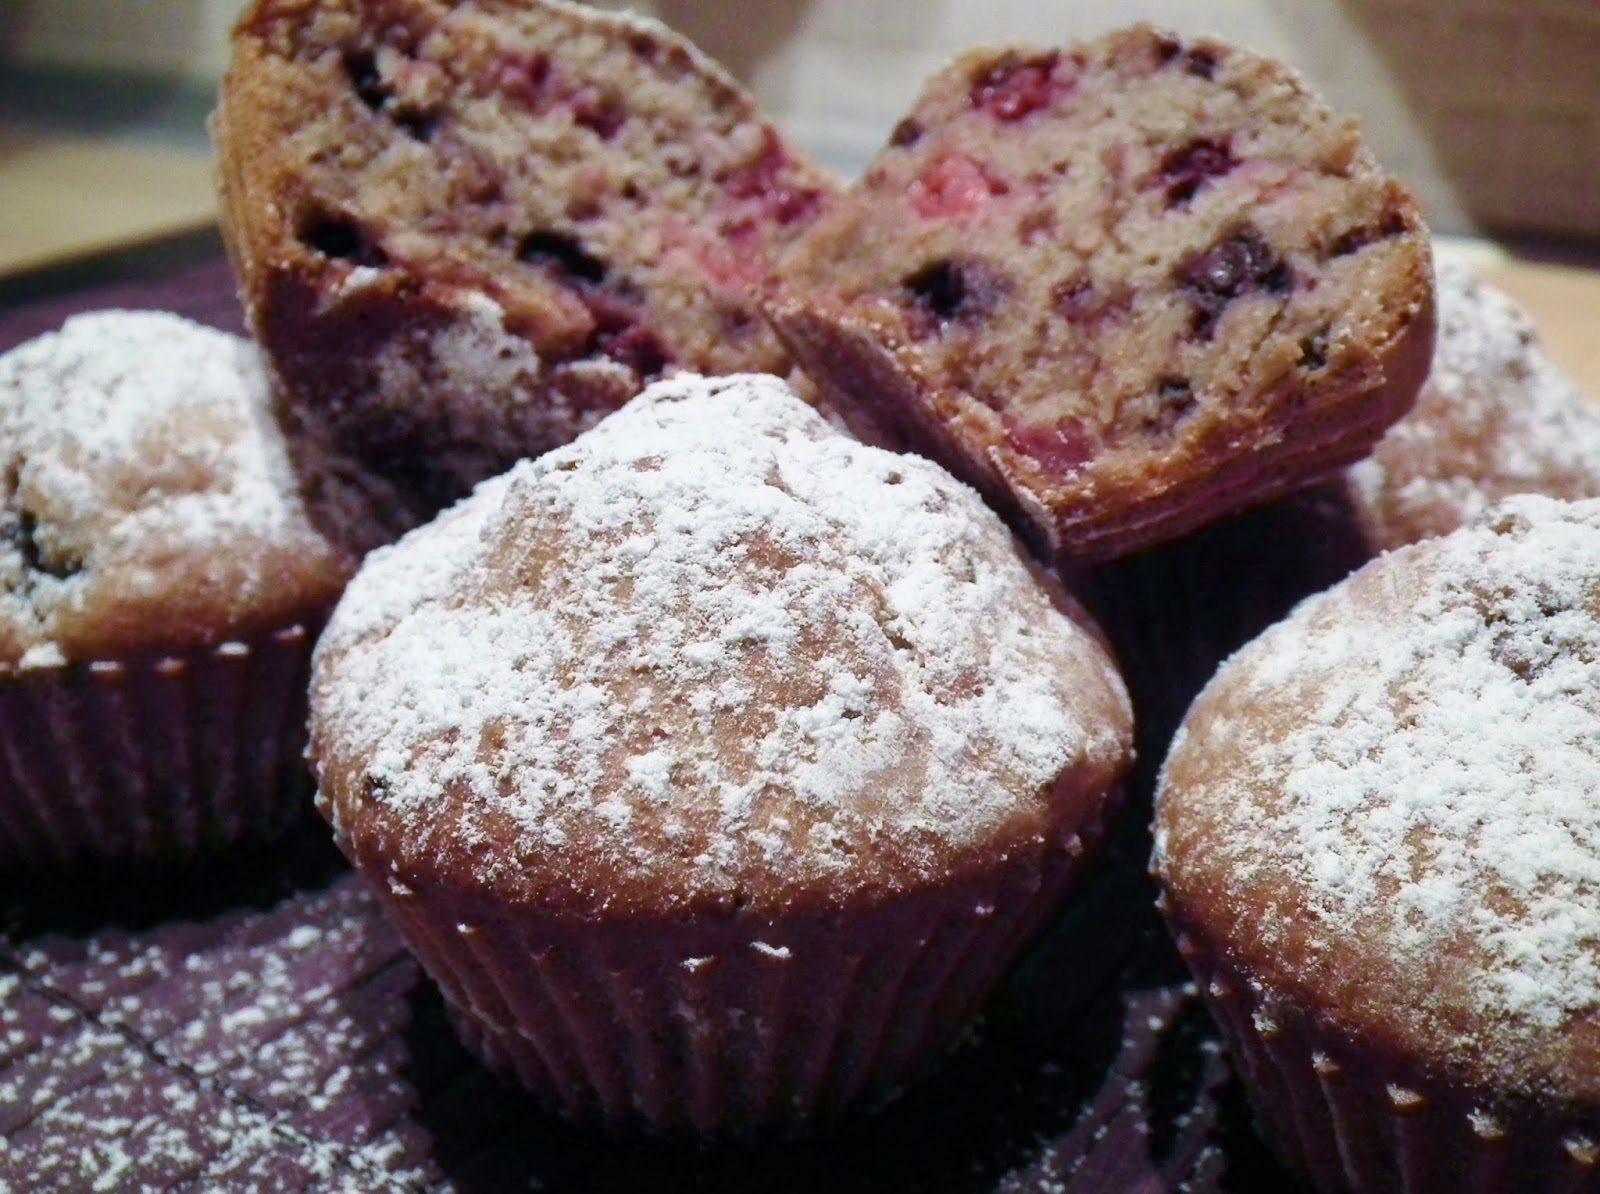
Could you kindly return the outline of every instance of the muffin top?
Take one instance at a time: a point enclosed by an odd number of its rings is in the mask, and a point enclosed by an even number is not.
[[[43,665],[218,643],[261,629],[325,613],[351,570],[310,527],[299,502],[281,438],[270,416],[265,374],[249,342],[163,312],[105,311],[73,317],[59,331],[36,338],[0,358],[0,662]]]
[[[819,910],[957,880],[1021,851],[1058,848],[1100,814],[1130,755],[1131,715],[1120,677],[1084,615],[1025,562],[1008,531],[973,493],[927,461],[871,449],[837,434],[775,378],[752,375],[710,380],[686,374],[655,386],[571,444],[488,482],[437,520],[370,556],[337,609],[317,653],[312,686],[312,752],[326,806],[348,853],[383,860],[397,873],[585,916],[669,916],[708,910]]]
[[[1462,264],[1443,259],[1437,263],[1438,332],[1430,374],[1412,411],[1388,431],[1369,457],[1349,469],[1351,494],[1358,516],[1375,551],[1387,550],[1465,526],[1497,500],[1528,491],[1569,499],[1600,497],[1600,407],[1574,384],[1544,350],[1525,311]]]
[[[1507,500],[1470,528],[1382,556],[1333,589],[1310,599],[1231,659],[1194,704],[1166,762],[1158,794],[1155,861],[1176,927],[1218,948],[1264,995],[1314,1009],[1331,1024],[1385,1042],[1414,1060],[1493,1090],[1600,1099],[1600,625],[1600,500],[1569,503],[1531,496]]]

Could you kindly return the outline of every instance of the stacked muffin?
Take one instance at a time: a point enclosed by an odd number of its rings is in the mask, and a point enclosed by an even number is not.
[[[319,4],[262,0],[241,18],[212,126],[219,157],[225,223],[249,325],[272,362],[279,405],[314,519],[328,535],[361,550],[392,539],[518,460],[565,443],[668,370],[788,372],[791,359],[757,314],[753,296],[780,251],[818,216],[838,184],[785,144],[745,91],[687,41],[658,24],[562,2],[453,4],[438,0],[341,0]]]
[[[1287,68],[1236,47],[1139,26],[1067,49],[973,51],[936,75],[859,184],[826,210],[790,251],[773,319],[800,362],[845,412],[863,411],[985,492],[1047,554],[1072,562],[1114,559],[1330,474],[1361,455],[1412,404],[1431,352],[1434,316],[1426,230],[1412,197],[1371,158],[1353,121],[1336,119]]]

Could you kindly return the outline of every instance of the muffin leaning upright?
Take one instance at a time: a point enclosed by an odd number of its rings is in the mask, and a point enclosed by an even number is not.
[[[947,463],[1057,562],[1100,563],[1179,537],[1223,515],[1302,488],[1359,458],[1411,405],[1427,369],[1435,329],[1428,234],[1415,200],[1364,147],[1356,122],[1333,115],[1286,66],[1227,43],[1136,25],[1074,46],[973,50],[936,74],[859,183],[827,208],[787,253],[767,312],[800,365],[841,413],[872,435]]]
[[[1101,832],[1128,757],[1131,711],[1112,663],[1074,605],[1028,567],[1011,537],[974,494],[926,461],[867,448],[833,432],[773,377],[682,378],[659,384],[571,444],[479,487],[472,498],[368,560],[332,619],[313,668],[312,749],[323,811],[446,996],[467,1043],[563,1114],[622,1128],[718,1135],[790,1130],[813,1118],[880,1099],[937,1057],[1056,901]]]
[[[256,0],[240,18],[214,118],[224,226],[249,325],[270,363],[280,416],[314,521],[357,551],[391,541],[516,462],[567,442],[658,378],[677,371],[789,373],[793,362],[757,313],[751,289],[769,275],[777,255],[824,210],[838,183],[786,143],[731,75],[661,23],[561,0],[323,0]]]
[[[253,348],[240,339],[164,313],[113,311],[81,316],[0,358],[0,857],[0,877],[100,864],[154,864],[282,829],[303,801],[303,693],[312,637],[351,570],[306,523],[268,407],[265,378]]]

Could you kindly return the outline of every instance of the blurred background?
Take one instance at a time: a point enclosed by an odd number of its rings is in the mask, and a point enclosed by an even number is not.
[[[1214,32],[1284,59],[1302,70],[1335,108],[1361,115],[1378,156],[1422,195],[1431,223],[1440,232],[1600,241],[1600,0],[1141,0],[1117,5],[1069,0],[643,0],[633,5],[676,26],[743,77],[796,140],[838,168],[852,172],[870,157],[926,75],[956,51],[978,43],[1022,39],[1056,43],[1145,17],[1190,32]],[[76,228],[76,240],[110,241],[209,219],[210,189],[204,125],[216,79],[226,64],[228,31],[244,0],[0,0],[0,203],[11,222],[12,259],[45,259],[61,250],[52,227]]]

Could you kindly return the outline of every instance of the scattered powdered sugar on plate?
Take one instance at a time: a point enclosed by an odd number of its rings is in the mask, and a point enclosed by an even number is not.
[[[193,635],[183,623],[203,610],[224,623],[234,612],[270,618],[272,609],[319,604],[337,592],[337,570],[327,546],[306,521],[281,438],[269,415],[265,375],[256,350],[246,341],[165,312],[103,311],[73,317],[61,329],[18,347],[0,359],[0,656],[14,661],[31,648],[56,646],[68,658],[81,657],[80,646],[95,647],[96,621],[162,622]]]
[[[1052,832],[1047,794],[1064,774],[1100,797],[1125,757],[1129,714],[1120,681],[1094,638],[1056,607],[1002,526],[973,493],[925,461],[869,449],[837,434],[774,377],[683,378],[659,384],[577,441],[488,483],[437,522],[372,555],[338,609],[319,650],[313,689],[314,752],[326,785],[333,771],[406,826],[411,849],[470,848],[511,828],[517,857],[589,858],[626,874],[676,874],[720,890],[760,873],[801,881],[893,853],[932,874],[951,851],[1005,831]]]
[[[234,910],[209,923],[175,921],[135,932],[108,928],[90,939],[46,935],[0,959],[11,971],[0,971],[0,1190],[412,1190],[436,1187],[424,1133],[408,1120],[419,1098],[404,1071],[407,1054],[399,1038],[411,1015],[406,996],[417,981],[416,968],[360,883],[346,875],[325,890],[301,892],[269,910]]]
[[[1443,534],[1473,521],[1490,503],[1518,492],[1537,492],[1570,499],[1600,496],[1600,408],[1576,387],[1539,344],[1530,318],[1506,295],[1481,281],[1467,266],[1441,259],[1437,267],[1438,336],[1430,375],[1413,412],[1392,427],[1370,457],[1349,469],[1352,490],[1373,526],[1379,547],[1394,547],[1427,535]]]
[[[1161,800],[1193,800],[1216,830],[1208,840],[1225,858],[1240,898],[1267,876],[1284,874],[1328,933],[1346,940],[1355,926],[1374,951],[1391,953],[1418,976],[1445,958],[1465,958],[1466,971],[1422,994],[1424,1000],[1460,1000],[1494,1027],[1481,1048],[1513,1057],[1531,1037],[1600,1011],[1600,566],[1600,501],[1571,503],[1521,496],[1493,508],[1478,526],[1381,557],[1340,587],[1313,598],[1229,662],[1199,702],[1167,765],[1190,753],[1225,750],[1240,758],[1196,792],[1192,785]],[[1158,867],[1172,846],[1165,828],[1157,837]]]

